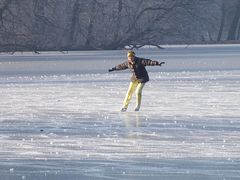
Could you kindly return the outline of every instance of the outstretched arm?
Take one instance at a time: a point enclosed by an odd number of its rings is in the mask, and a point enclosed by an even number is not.
[[[157,62],[159,63],[158,66],[161,66],[166,63],[164,62],[159,62],[161,63]]]
[[[161,62],[155,61],[148,59],[140,59],[142,60],[142,64],[145,66],[163,66],[161,65],[165,64],[165,62]]]
[[[117,70],[124,70],[128,68],[128,63],[126,62],[123,63],[118,65],[108,70],[109,72]]]

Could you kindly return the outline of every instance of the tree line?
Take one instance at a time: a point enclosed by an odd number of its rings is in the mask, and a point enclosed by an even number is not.
[[[85,50],[108,49],[122,49],[127,46],[131,48],[138,48],[145,45],[153,45],[159,47],[160,44],[181,44],[202,43],[237,42],[240,38],[240,0],[147,0],[81,0],[0,0],[0,52],[30,51],[39,52],[37,51],[52,50],[62,51],[69,50]]]

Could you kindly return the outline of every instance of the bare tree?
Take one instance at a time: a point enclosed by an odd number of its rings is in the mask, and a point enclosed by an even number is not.
[[[153,45],[159,47],[159,44],[170,43],[191,43],[212,42],[217,40],[232,39],[238,39],[240,35],[240,1],[234,0],[230,1],[208,0],[173,0],[169,1],[163,0],[151,0],[147,1],[143,0],[88,0],[90,1],[82,0],[0,0],[0,51],[20,51],[29,50],[37,52],[43,50],[70,50],[93,49],[121,49],[127,46],[133,48],[137,48],[146,45]]]
[[[48,6],[48,4],[52,0],[45,0],[41,1],[37,0],[7,0],[5,6],[6,11],[4,12],[6,16],[2,16],[2,23],[3,25],[1,31],[1,35],[3,35],[1,38],[1,50],[4,51],[11,51],[11,52],[28,50],[36,52],[45,48],[47,49],[49,46],[47,45],[51,38],[50,34],[48,30],[53,24],[50,20],[50,18],[45,16],[45,10]]]
[[[158,46],[163,36],[169,36],[174,33],[171,29],[172,27],[171,22],[176,11],[180,12],[186,10],[193,5],[193,2],[188,0],[170,1],[145,1],[142,0],[138,1],[125,1],[124,4],[121,1],[121,6],[126,9],[122,10],[127,14],[122,18],[126,18],[121,21],[127,23],[122,30],[118,24],[114,27],[119,27],[115,32],[119,31],[119,28],[123,32],[121,36],[114,35],[110,42],[111,43],[105,43],[104,49],[111,49],[122,48],[127,45],[132,46],[132,48],[140,47],[147,44],[152,45]],[[120,22],[119,17],[117,22]]]

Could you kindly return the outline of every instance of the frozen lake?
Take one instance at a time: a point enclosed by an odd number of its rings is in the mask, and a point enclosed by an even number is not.
[[[135,98],[134,96],[128,112],[124,113],[119,112],[128,86],[131,73],[127,71],[107,73],[108,69],[124,61],[127,51],[87,51],[66,53],[50,52],[37,55],[29,53],[10,55],[4,54],[0,55],[0,160],[0,180],[30,179],[39,180],[75,180],[82,179],[87,180],[98,179],[165,180],[200,180],[204,179],[215,180],[240,180],[240,46],[236,45],[225,46],[167,47],[163,50],[145,48],[135,51],[139,56],[166,62],[165,67],[148,67],[150,81],[144,86],[142,107],[140,112],[133,112]]]

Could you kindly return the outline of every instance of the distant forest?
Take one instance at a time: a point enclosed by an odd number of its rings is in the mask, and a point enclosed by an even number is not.
[[[32,51],[36,52],[41,51],[54,50],[58,51],[79,50],[118,49],[122,49],[127,46],[131,48],[138,48],[145,45],[149,45],[158,46],[164,44],[184,44],[207,43],[234,43],[239,42],[240,36],[240,0],[0,0],[0,52]]]

